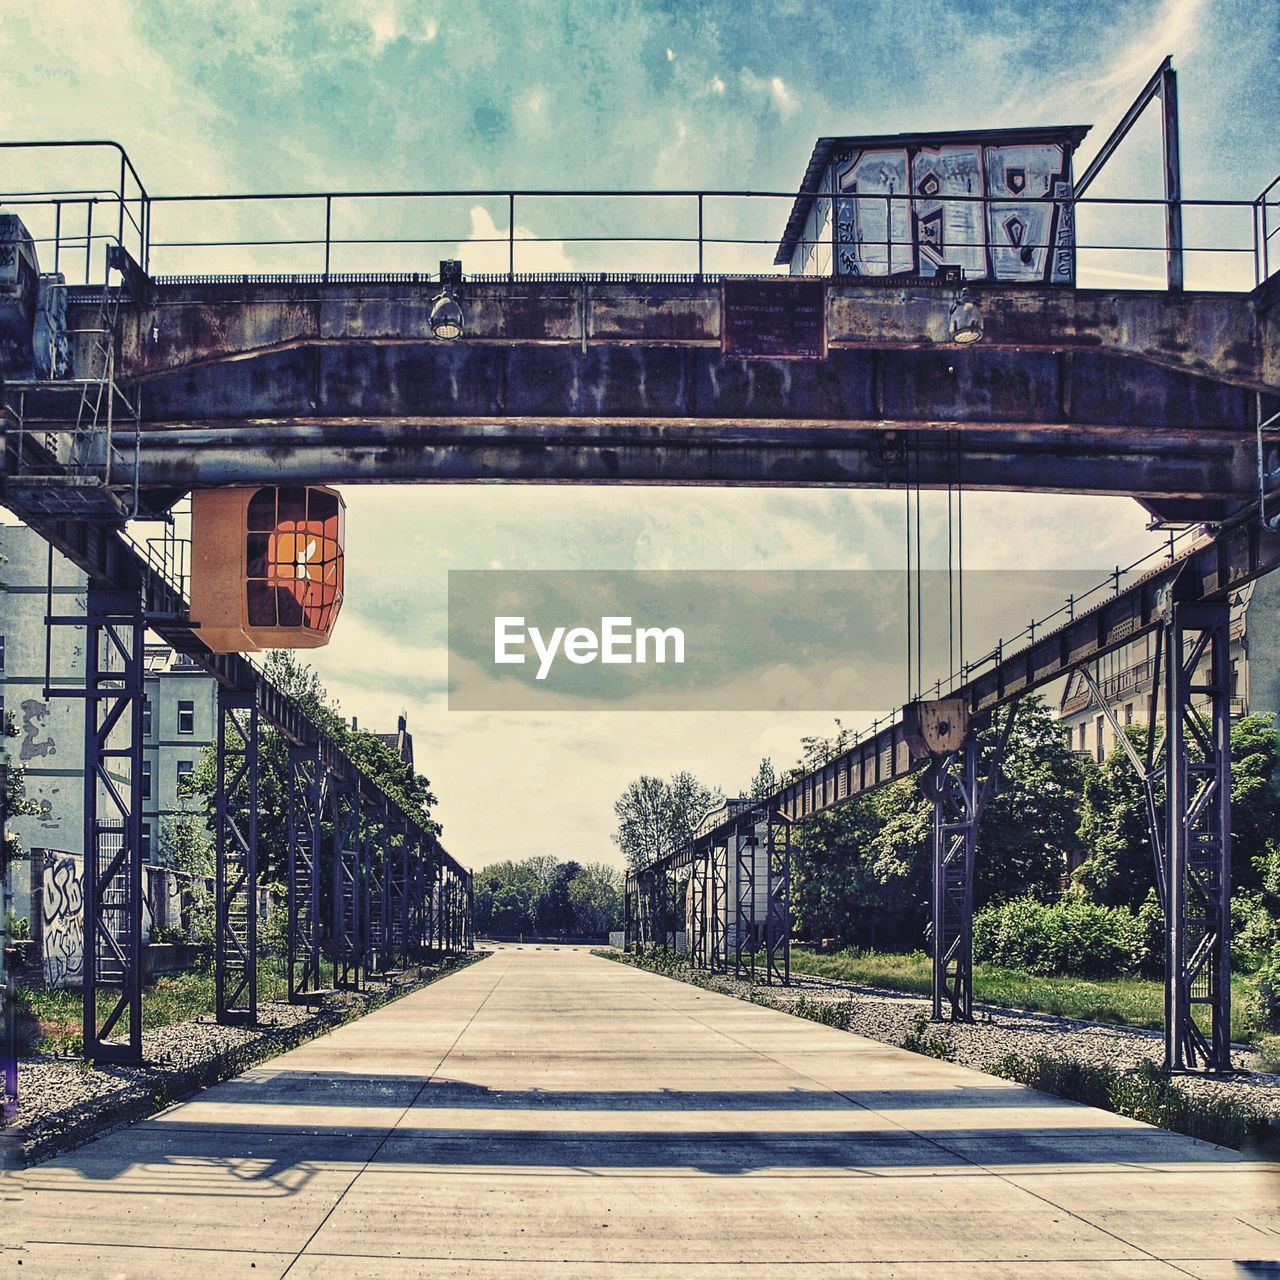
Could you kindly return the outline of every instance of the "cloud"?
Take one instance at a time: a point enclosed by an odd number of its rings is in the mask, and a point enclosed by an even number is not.
[[[748,68],[743,68],[740,74],[740,80],[743,87],[750,94],[767,99],[783,120],[789,119],[799,109],[800,103],[796,95],[788,86],[781,76],[775,75],[764,77],[758,76]]]
[[[1172,53],[1176,61],[1194,54],[1200,43],[1206,0],[1161,0],[1154,17],[1110,58],[1103,58],[1099,72],[1085,81],[1085,91],[1091,93],[1133,95],[1150,76],[1159,58],[1166,53]]]

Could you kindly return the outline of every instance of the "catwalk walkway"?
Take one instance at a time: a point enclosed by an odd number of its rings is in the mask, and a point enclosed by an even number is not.
[[[1280,1259],[1280,1169],[1091,1109],[1051,1099],[1006,1082],[611,963],[584,952],[506,948],[453,976],[134,1127],[22,1174],[5,1175],[0,1225],[4,1277],[319,1278],[341,1280],[444,1276],[646,1280],[657,1277],[1059,1277],[1274,1274],[1231,1261]]]

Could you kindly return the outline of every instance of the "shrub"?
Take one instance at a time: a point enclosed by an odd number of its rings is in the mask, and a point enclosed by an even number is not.
[[[1146,934],[1151,924],[1124,907],[1104,907],[1075,895],[1047,905],[1026,897],[985,908],[974,919],[974,959],[1003,967],[1020,969],[1037,976],[1071,975],[1094,978],[1116,977],[1140,971],[1148,958]]]
[[[1023,1083],[1031,1087],[1216,1144],[1236,1148],[1270,1133],[1271,1121],[1268,1111],[1232,1097],[1195,1095],[1179,1087],[1169,1072],[1146,1061],[1130,1072],[1045,1054],[1008,1055],[991,1068],[992,1074]]]
[[[1259,1028],[1265,1032],[1280,1032],[1280,943],[1276,943],[1257,969],[1257,1011]]]
[[[1268,954],[1280,941],[1280,923],[1268,908],[1262,894],[1235,893],[1231,906],[1231,956],[1233,969],[1245,972],[1254,971],[1266,958]]]

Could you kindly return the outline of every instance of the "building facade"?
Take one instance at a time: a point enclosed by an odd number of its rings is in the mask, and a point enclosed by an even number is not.
[[[24,849],[47,849],[78,859],[84,855],[84,702],[79,698],[45,696],[45,687],[74,687],[83,681],[85,630],[75,626],[45,627],[50,609],[63,616],[83,616],[86,606],[84,575],[25,526],[0,526],[0,706],[17,732],[3,744],[9,759],[24,770],[24,794],[39,806],[40,813],[12,818],[10,825]],[[145,651],[142,780],[142,851],[145,862],[165,863],[164,836],[167,821],[177,814],[204,810],[188,793],[188,782],[204,751],[216,741],[217,683],[187,659],[160,645],[148,645]]]
[[[1147,724],[1150,719],[1155,650],[1155,635],[1149,634],[1099,660],[1094,676],[1102,701],[1095,696],[1081,672],[1075,672],[1065,681],[1057,714],[1072,749],[1101,763],[1116,745],[1116,735],[1103,705],[1108,706],[1121,727]],[[1280,574],[1272,574],[1243,587],[1232,596],[1230,648],[1231,709],[1233,718],[1280,710]],[[1157,698],[1156,715],[1162,716],[1161,701]]]

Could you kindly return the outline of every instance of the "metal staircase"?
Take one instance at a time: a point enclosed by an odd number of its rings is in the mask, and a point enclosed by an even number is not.
[[[106,279],[94,320],[87,326],[66,331],[72,342],[86,344],[85,357],[75,363],[88,371],[84,377],[11,379],[3,387],[3,419],[7,473],[4,485],[5,501],[25,516],[124,522],[138,511],[138,464],[141,418],[140,386],[126,387],[119,379],[119,318],[127,282],[141,275],[125,254],[116,249],[107,253]]]

